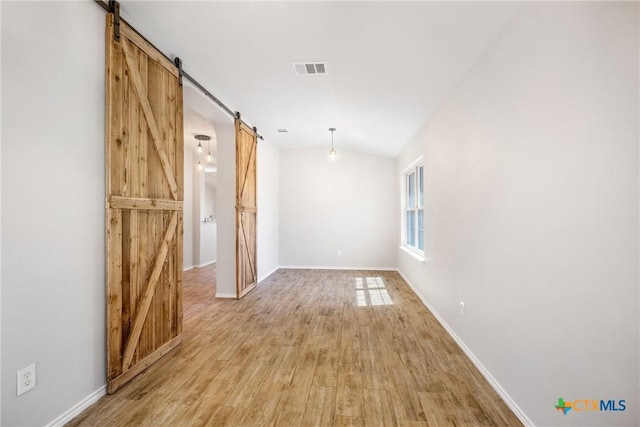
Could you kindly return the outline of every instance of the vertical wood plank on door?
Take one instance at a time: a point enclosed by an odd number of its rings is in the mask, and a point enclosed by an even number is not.
[[[141,297],[143,286],[147,282],[149,275],[149,262],[146,255],[149,251],[149,247],[153,245],[153,241],[150,239],[149,232],[149,221],[150,211],[139,211],[139,252],[137,256],[139,264],[138,284],[135,290],[136,300],[135,311],[135,315],[131,315],[134,320],[137,316],[139,301]],[[138,346],[134,354],[134,363],[138,363],[142,358],[140,354],[140,346]],[[146,166],[146,159],[144,163]]]
[[[174,85],[170,85],[174,107],[176,113],[172,115],[175,119],[172,135],[174,139],[174,146],[179,147],[176,151],[176,158],[175,173],[178,189],[178,200],[184,201],[184,147],[183,122],[184,118],[183,105],[183,93],[180,87]],[[175,258],[176,256],[175,270],[176,284],[174,305],[175,307],[175,320],[173,324],[173,328],[174,332],[173,337],[181,336],[182,332],[183,318],[183,277],[182,273],[183,269],[183,250],[184,222],[183,211],[179,212],[178,230],[175,245]]]
[[[121,267],[122,263],[120,242],[122,233],[121,224],[121,211],[109,209],[107,198],[106,220],[106,249],[111,255],[107,262],[107,274],[109,278],[107,286],[107,366],[107,375],[111,377],[118,376],[121,372],[121,338],[122,324],[121,320],[122,304],[121,286],[122,282]],[[105,64],[105,72],[107,76],[105,83],[105,91],[110,94],[110,98],[105,107],[107,115],[105,122],[105,134],[112,144],[105,148],[105,160],[108,165],[124,165],[122,146],[123,131],[122,114],[123,79],[122,68],[123,60],[120,48],[109,41],[113,28],[108,24],[106,29]],[[107,169],[106,190],[107,197],[113,192],[123,192],[114,169]]]
[[[131,225],[131,210],[122,210],[122,252],[123,256],[122,265],[122,289],[121,293],[122,297],[122,319],[121,326],[122,340],[124,341],[128,335],[130,330],[130,323],[131,319],[130,314],[130,304],[129,291],[131,284],[131,268],[126,268],[125,266],[130,265],[131,237],[130,239],[131,233],[130,229]]]
[[[107,25],[106,34],[106,58],[105,65],[106,71],[105,91],[111,96],[107,99],[106,106],[105,135],[112,143],[105,147],[105,161],[107,165],[112,167],[106,171],[106,191],[107,197],[111,194],[120,194],[124,192],[122,184],[121,175],[124,164],[123,140],[128,138],[125,120],[123,116],[125,105],[123,105],[125,96],[126,71],[123,64],[123,55],[119,45],[111,43],[109,38],[112,33],[112,26]]]
[[[122,249],[121,245],[122,235],[122,211],[117,209],[107,211],[107,222],[108,226],[107,235],[107,249],[110,255],[107,266],[108,270],[107,273],[109,278],[107,294],[108,336],[108,375],[111,377],[116,377],[122,373],[122,290]]]
[[[178,179],[176,171],[177,152],[182,150],[170,149],[176,146],[175,129],[175,89],[170,83],[170,76],[166,73],[163,77],[163,104],[165,105],[164,118],[164,131],[167,136],[167,150],[169,153],[169,161],[172,173],[176,178],[176,185],[180,186],[181,180]],[[167,263],[167,280],[165,286],[166,296],[163,305],[163,335],[172,337],[173,333],[172,322],[174,317],[172,309],[173,305],[171,296],[175,295],[176,287],[177,283],[170,278],[176,277],[175,261],[176,263],[177,238],[183,238],[177,225],[175,234],[178,237],[172,241]],[[170,188],[167,187],[167,195],[170,196]],[[182,171],[179,175],[185,175]],[[169,221],[168,215],[165,220]],[[177,197],[180,197],[179,190]]]
[[[173,336],[171,324],[173,319],[171,296],[175,294],[175,288],[176,284],[170,279],[175,275],[174,267],[175,263],[175,243],[172,242],[167,259],[165,270],[165,275],[164,280],[166,288],[163,294],[162,305],[162,314],[160,318],[162,327],[162,337],[169,336]],[[165,214],[165,223],[168,227],[169,219],[168,214]],[[176,234],[179,234],[178,230],[176,230]]]
[[[156,116],[160,118],[158,125],[159,130],[162,137],[162,145],[164,150],[167,154],[169,166],[173,176],[175,176],[174,169],[175,149],[172,148],[173,140],[169,138],[168,116],[170,112],[167,96],[168,91],[169,77],[168,73],[156,73],[158,83],[156,86],[155,96],[156,102]],[[161,284],[156,294],[156,340],[157,345],[160,345],[162,341],[167,334],[168,329],[166,324],[170,320],[168,308],[168,298],[171,285],[170,274],[169,269],[173,253],[169,250],[163,269]],[[161,177],[159,182],[161,186],[163,198],[172,198],[171,192],[167,180]],[[163,230],[169,226],[171,218],[170,212],[164,211],[162,217]],[[156,70],[161,70],[160,64],[156,64]]]
[[[154,157],[153,150],[149,148],[150,142],[149,131],[146,117],[143,110],[142,101],[138,98],[139,112],[139,126],[138,126],[141,155],[145,168],[139,170],[139,173],[144,176],[146,195],[152,198],[161,198],[161,196],[153,191],[154,186],[153,175],[158,166],[153,161]],[[149,85],[147,56],[144,51],[132,43],[128,43],[129,48],[136,59],[140,80],[147,93],[147,98],[151,98],[153,91],[153,87]],[[150,240],[147,253],[147,265],[152,267],[155,257],[155,248],[158,246],[155,219],[157,212],[148,212],[147,233]],[[150,353],[153,347],[150,341],[150,336],[149,325],[156,316],[147,316],[141,333],[139,351],[139,358],[142,359],[146,355]],[[148,280],[148,274],[144,279],[138,291],[138,301],[141,302],[144,294],[144,285]],[[153,104],[153,100],[149,99],[149,103]]]

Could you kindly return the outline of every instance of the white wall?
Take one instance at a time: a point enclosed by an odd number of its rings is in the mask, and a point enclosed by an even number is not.
[[[519,13],[458,86],[398,160],[398,172],[419,155],[425,154],[426,214],[426,262],[424,266],[402,251],[398,251],[399,268],[522,410],[536,425],[639,425],[639,389],[638,160],[639,70],[638,3],[571,2],[529,4]],[[626,399],[626,412],[561,413],[552,407],[560,396],[569,399]],[[465,301],[466,315],[458,313],[459,300]]]
[[[235,129],[234,124],[214,123],[217,137],[218,173],[217,191],[216,195],[217,221],[217,284],[216,297],[235,297],[236,293],[235,274],[236,233],[235,218]]]
[[[205,184],[204,179],[204,173],[196,168],[195,164],[198,160],[198,155],[192,151],[192,153],[194,164],[191,169],[193,186],[191,190],[193,199],[192,211],[193,233],[193,263],[194,267],[198,267],[201,265],[202,253],[202,244],[201,244],[203,228],[204,194],[204,188]]]
[[[214,221],[210,222],[201,222],[200,254],[199,267],[203,267],[216,262],[217,248],[217,223]]]
[[[217,221],[202,222],[211,215],[215,218],[215,201],[216,191],[214,187],[205,182],[203,196],[204,202],[202,206],[201,216],[200,220],[201,224],[201,228],[200,243],[201,247],[200,252],[201,255],[199,265],[204,266],[216,262],[217,248]],[[202,175],[204,180],[204,173],[200,171],[200,175]]]
[[[0,173],[0,367],[2,366],[2,338],[1,324],[2,310],[2,297],[1,299],[2,291],[2,220],[2,173]],[[2,370],[0,369],[0,425],[2,421],[2,401],[1,397],[2,393],[1,391],[2,377]],[[0,166],[2,163],[2,159],[1,155],[2,149],[2,137],[0,134]],[[2,60],[0,56],[0,93],[1,91],[2,68],[1,65]],[[2,6],[0,3],[0,24],[2,20]],[[1,105],[0,107],[0,116],[1,114]],[[0,122],[0,129],[2,126]],[[1,34],[0,39],[1,41]]]
[[[2,2],[2,9],[2,231],[2,425],[42,425],[53,420],[79,401],[105,384],[105,357],[104,148],[104,11],[89,2]],[[16,370],[37,362],[37,387],[20,397],[16,397]]]
[[[217,244],[217,222],[203,222],[204,218],[212,214],[215,202],[211,200],[215,195],[215,191],[205,182],[205,173],[196,168],[197,157],[193,150],[185,148],[185,162],[184,169],[185,177],[184,230],[184,268],[202,267],[216,262]]]
[[[330,161],[325,150],[280,150],[280,264],[284,266],[307,267],[394,268],[397,264],[398,216],[397,208],[398,180],[395,159],[346,151],[338,149],[338,159]],[[342,250],[342,256],[337,256],[337,250]]]
[[[208,182],[206,182],[205,187],[205,202],[204,217],[212,216],[215,220],[215,209],[216,187]]]
[[[194,253],[194,261],[196,266],[201,267],[208,265],[216,261],[216,222],[204,222],[204,218],[208,215],[207,210],[207,193],[208,189],[205,180],[205,172],[192,167],[193,172],[194,188],[194,242],[195,246]]]
[[[258,209],[257,220],[257,240],[258,276],[259,282],[279,268],[279,205],[280,201],[279,174],[279,156],[280,150],[274,145],[267,141],[258,141],[257,152],[257,205]]]
[[[184,148],[184,193],[183,216],[184,239],[183,242],[183,269],[187,270],[193,268],[196,264],[194,257],[194,207],[193,184],[194,156],[194,151],[188,148]]]

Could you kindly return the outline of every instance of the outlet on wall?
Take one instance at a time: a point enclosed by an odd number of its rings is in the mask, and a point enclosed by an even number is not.
[[[461,314],[464,315],[465,313],[465,303],[462,301],[460,301],[459,304],[459,309]]]
[[[337,251],[337,256],[341,256],[342,254],[342,252],[339,248]]]
[[[36,363],[22,369],[17,372],[17,395],[19,396],[36,387]]]

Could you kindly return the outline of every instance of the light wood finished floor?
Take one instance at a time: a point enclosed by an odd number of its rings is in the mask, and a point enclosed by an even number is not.
[[[70,426],[167,425],[229,425],[233,426],[280,425],[344,426],[349,425],[384,426],[471,426],[484,425],[518,426],[522,425],[396,272],[292,270],[279,270],[241,301],[214,299],[215,268],[209,267],[185,272],[184,303],[184,343],[112,396],[106,396],[71,422]]]

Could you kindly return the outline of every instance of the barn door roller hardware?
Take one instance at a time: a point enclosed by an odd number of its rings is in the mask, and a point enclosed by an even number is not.
[[[113,0],[109,0],[109,9],[110,13],[113,13],[114,17],[114,36],[115,40],[120,41],[120,6],[118,1]]]
[[[182,60],[178,57],[177,57],[174,59],[174,63],[178,69],[179,75],[179,86],[182,87],[183,85],[183,79]]]

